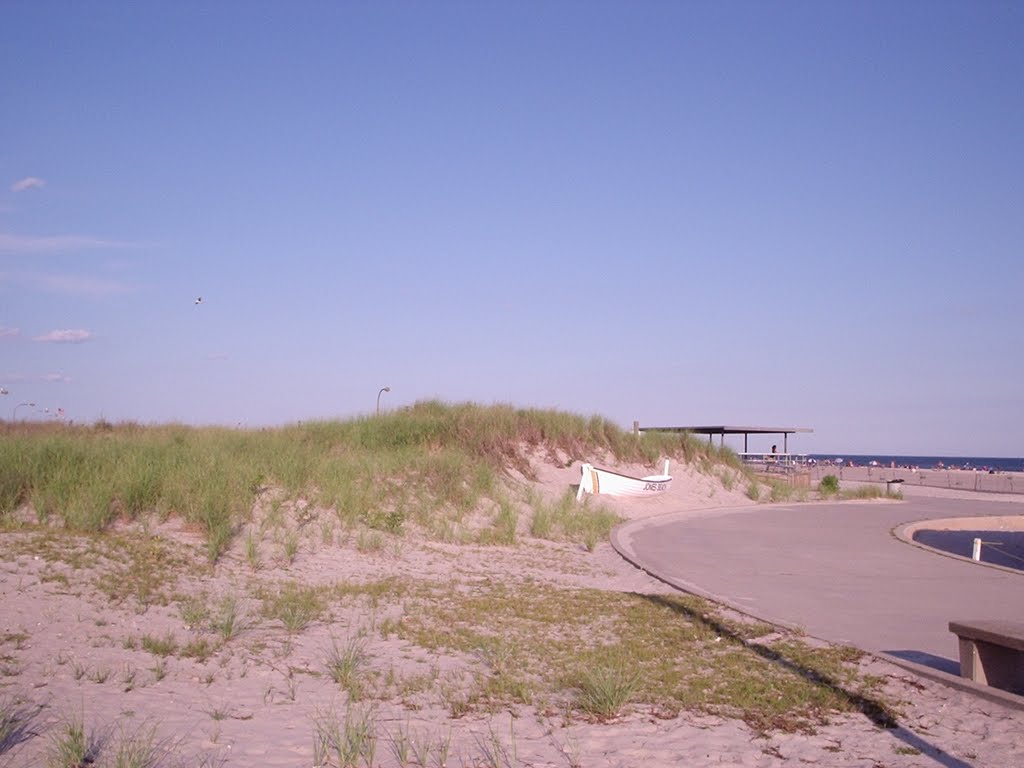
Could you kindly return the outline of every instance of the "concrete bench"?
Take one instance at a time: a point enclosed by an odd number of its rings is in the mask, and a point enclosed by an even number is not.
[[[958,636],[961,676],[976,682],[1020,694],[1024,694],[1024,623],[1004,620],[981,620],[977,621],[950,621],[949,630]]]

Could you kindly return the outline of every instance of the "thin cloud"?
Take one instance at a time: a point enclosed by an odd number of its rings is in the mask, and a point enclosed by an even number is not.
[[[10,338],[18,336],[20,333],[20,329],[14,327],[0,326],[0,338]]]
[[[19,193],[34,188],[43,188],[46,184],[45,180],[36,177],[28,176],[13,183],[10,188],[12,192]]]
[[[0,283],[5,279],[48,293],[77,296],[100,297],[127,293],[134,289],[130,286],[118,281],[68,274],[15,273],[7,275],[0,275]]]
[[[222,352],[214,352],[206,355],[206,359],[211,360],[225,360],[229,359],[228,353]]]
[[[56,373],[49,373],[41,376],[39,380],[50,383],[68,383],[72,381],[72,379],[64,374]]]
[[[130,248],[144,247],[144,243],[114,240],[85,235],[52,235],[48,236],[18,235],[7,233],[0,233],[0,253],[57,253],[93,249]]]
[[[33,341],[48,343],[82,343],[93,338],[93,334],[89,331],[82,329],[63,329],[51,331],[43,335],[35,337]]]

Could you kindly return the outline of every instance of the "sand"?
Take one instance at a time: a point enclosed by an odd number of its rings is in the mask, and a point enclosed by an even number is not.
[[[893,467],[838,467],[819,464],[811,469],[811,482],[816,483],[825,475],[836,475],[842,482],[868,482],[881,484],[891,480],[901,480],[900,488],[933,488],[954,491],[979,492],[1001,497],[1005,500],[1024,499],[1024,472],[989,472],[976,470]]]
[[[295,517],[303,522],[296,556],[289,562],[284,541],[261,543],[261,570],[254,574],[244,535],[210,575],[205,572],[201,539],[174,520],[140,531],[136,525],[118,533],[137,539],[153,536],[177,551],[186,572],[168,605],[108,597],[118,587],[118,552],[99,553],[85,538],[74,548],[65,535],[48,541],[31,532],[0,532],[0,699],[20,717],[15,733],[0,745],[0,766],[46,766],[48,750],[70,721],[81,720],[103,745],[99,764],[112,765],[116,745],[147,739],[158,746],[164,766],[315,766],[314,723],[344,718],[346,696],[323,672],[325,649],[361,638],[373,669],[426,681],[422,689],[354,707],[352,716],[372,719],[378,738],[373,766],[417,765],[415,751],[431,766],[791,766],[1011,766],[1024,764],[1024,713],[914,675],[869,657],[863,671],[883,678],[887,696],[900,704],[902,718],[898,729],[880,729],[862,715],[839,715],[810,733],[758,735],[741,721],[684,712],[668,720],[638,706],[603,724],[529,708],[454,717],[440,690],[447,681],[456,683],[479,660],[429,652],[380,632],[387,622],[402,621],[401,604],[354,599],[331,607],[329,615],[294,634],[267,620],[257,621],[251,593],[253,580],[367,584],[394,577],[460,585],[507,578],[607,590],[665,593],[668,588],[624,562],[603,541],[593,550],[521,537],[518,546],[460,546],[389,538],[366,540],[328,529],[328,511],[308,508]],[[739,487],[727,490],[719,479],[675,466],[673,490],[658,499],[608,502],[620,516],[632,519],[688,509],[752,504]],[[222,596],[237,595],[249,626],[208,659],[184,656],[180,647],[211,636],[185,624],[180,601],[192,594],[215,604]],[[578,468],[538,463],[536,490],[552,500],[578,479]],[[142,646],[142,639],[176,637],[180,651],[163,659]],[[629,474],[646,474],[650,467],[618,467]],[[400,746],[413,742],[420,745],[404,757]]]

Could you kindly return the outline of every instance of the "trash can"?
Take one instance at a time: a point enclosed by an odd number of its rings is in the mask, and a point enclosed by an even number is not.
[[[901,484],[905,481],[902,479],[894,479],[886,482],[887,487],[886,490],[887,495],[892,495],[900,491],[901,491]]]

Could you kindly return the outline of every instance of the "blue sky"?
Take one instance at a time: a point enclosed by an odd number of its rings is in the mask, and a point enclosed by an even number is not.
[[[1024,452],[1024,86],[1024,6],[1018,3],[332,2],[14,2],[0,4],[0,359],[1,414],[47,418],[61,408],[70,419],[261,426],[372,413],[380,387],[388,409],[426,398],[558,408],[632,425],[735,424],[812,427],[793,450],[1021,456]]]

